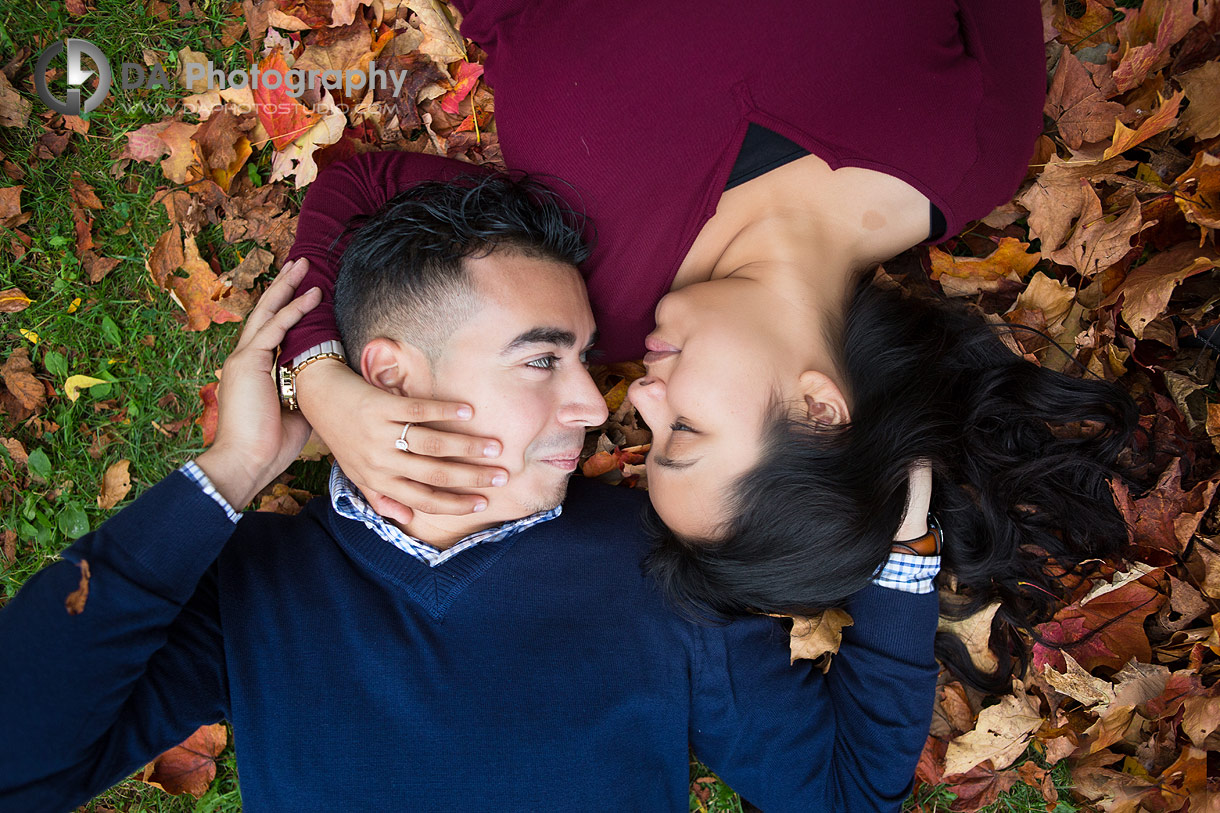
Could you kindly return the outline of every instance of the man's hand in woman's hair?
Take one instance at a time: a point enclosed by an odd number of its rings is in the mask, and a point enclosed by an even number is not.
[[[508,474],[499,467],[439,460],[446,457],[494,458],[502,450],[498,440],[446,432],[415,424],[471,418],[470,405],[401,396],[383,391],[368,383],[343,362],[327,359],[307,366],[297,378],[298,403],[303,414],[334,455],[345,475],[357,485],[373,509],[383,516],[406,524],[417,511],[433,514],[463,515],[484,509],[488,500],[482,495],[452,493],[441,488],[493,488],[493,477]],[[412,424],[408,439],[411,451],[399,451],[394,444],[407,422]],[[490,446],[496,454],[484,453]]]

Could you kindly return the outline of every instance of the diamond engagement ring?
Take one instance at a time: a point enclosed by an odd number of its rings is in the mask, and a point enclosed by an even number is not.
[[[404,425],[400,438],[395,441],[395,448],[402,451],[410,451],[407,440],[407,433],[414,424],[407,422]]]

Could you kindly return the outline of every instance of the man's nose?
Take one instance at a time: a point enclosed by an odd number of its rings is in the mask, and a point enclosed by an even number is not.
[[[609,413],[605,400],[587,370],[582,367],[573,371],[574,378],[572,391],[574,395],[561,410],[560,417],[563,422],[585,426],[598,426],[607,420]]]

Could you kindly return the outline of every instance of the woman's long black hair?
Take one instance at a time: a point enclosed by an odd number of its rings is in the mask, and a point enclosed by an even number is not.
[[[679,538],[652,516],[657,543],[645,564],[648,571],[690,615],[715,618],[758,612],[799,615],[842,604],[866,584],[887,557],[905,507],[908,468],[917,460],[932,463],[934,486],[932,506],[944,529],[943,571],[955,577],[962,601],[942,608],[942,615],[961,619],[999,599],[991,641],[1000,665],[990,675],[976,668],[958,638],[938,632],[935,654],[959,677],[985,691],[1006,691],[1015,665],[1023,672],[1029,655],[1018,631],[1048,618],[1069,589],[1062,576],[1094,572],[1097,559],[1115,559],[1127,544],[1127,528],[1108,487],[1120,452],[1129,442],[1139,416],[1129,395],[1112,383],[1058,372],[1018,357],[998,335],[1007,327],[988,324],[980,313],[947,299],[888,290],[865,281],[856,289],[836,343],[852,409],[850,422],[833,427],[793,419],[784,403],[772,402],[759,464],[735,481],[727,534],[715,542]]]

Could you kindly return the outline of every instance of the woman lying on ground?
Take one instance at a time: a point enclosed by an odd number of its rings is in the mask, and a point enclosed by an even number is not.
[[[1044,370],[1013,355],[980,316],[948,303],[912,298],[869,284],[870,268],[910,248],[950,237],[1015,193],[1041,127],[1045,80],[1039,8],[1035,2],[856,3],[826,8],[796,1],[755,4],[746,15],[729,1],[617,4],[611,22],[602,3],[458,0],[464,34],[488,51],[485,78],[496,92],[497,133],[509,168],[561,177],[596,226],[596,250],[584,269],[605,362],[644,358],[649,374],[633,383],[629,396],[654,434],[648,466],[650,497],[664,528],[649,568],[686,605],[713,613],[800,612],[835,604],[863,586],[885,561],[905,504],[907,466],[928,459],[936,474],[935,510],[946,531],[945,566],[972,599],[962,613],[1002,598],[1001,620],[1027,627],[1063,588],[1043,572],[1048,560],[1065,569],[1115,553],[1126,535],[1105,483],[1135,416],[1125,394],[1110,385]],[[330,303],[337,258],[333,242],[351,216],[371,212],[415,180],[417,163],[396,152],[362,155],[322,173],[305,200],[294,254],[312,262],[304,286],[321,286],[326,300],[286,339],[282,360],[302,371],[296,385],[300,406],[350,476],[385,515],[406,520],[412,509],[456,513],[474,510],[497,467],[435,460],[437,456],[468,455],[469,439],[420,427],[413,455],[391,448],[414,406],[375,391],[336,357],[299,365],[338,348]],[[1083,437],[1047,428],[1077,421],[1092,427]],[[964,661],[954,666],[981,686],[987,682]],[[450,161],[454,175],[472,168]]]

